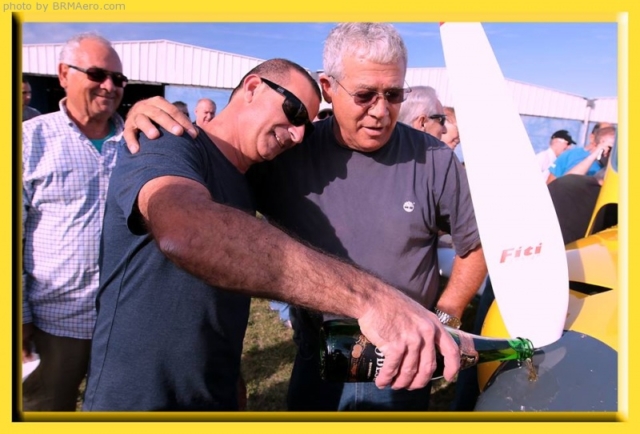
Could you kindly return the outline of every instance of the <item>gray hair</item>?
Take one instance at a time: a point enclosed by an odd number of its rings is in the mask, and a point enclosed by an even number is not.
[[[325,42],[323,54],[323,63],[324,73],[334,77],[339,80],[343,78],[344,70],[343,61],[347,56],[367,60],[375,63],[386,64],[394,63],[401,61],[406,71],[408,60],[407,49],[400,35],[392,25],[383,23],[341,23],[331,30]]]
[[[102,43],[113,50],[113,47],[110,41],[101,36],[95,32],[84,32],[86,33],[81,33],[74,36],[67,41],[61,50],[59,58],[60,63],[69,64],[76,64],[78,60],[77,57],[77,51],[82,41],[89,39],[101,42]]]
[[[429,86],[414,86],[408,95],[406,100],[402,103],[398,117],[398,121],[409,125],[422,114],[428,116],[436,114],[437,103],[439,102],[435,89]]]

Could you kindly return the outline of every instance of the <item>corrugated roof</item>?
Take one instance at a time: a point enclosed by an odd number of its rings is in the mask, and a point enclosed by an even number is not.
[[[132,81],[228,89],[234,88],[245,73],[265,60],[196,46],[164,40],[153,41],[121,41],[112,43],[123,64],[123,73]],[[22,48],[22,73],[49,75],[56,75],[60,52],[64,44],[25,44]]]
[[[592,100],[594,106],[590,111],[589,107],[590,100],[584,97],[535,85],[509,79],[505,79],[508,87],[512,94],[519,113],[523,115],[540,116],[565,119],[584,120],[589,110],[589,117],[590,121],[618,122],[618,109],[616,97],[604,98]],[[449,88],[448,79],[445,68],[408,68],[406,78],[407,83],[411,86],[425,85],[435,88],[443,105],[455,107],[455,102]]]
[[[233,89],[245,74],[265,60],[166,40],[148,40],[146,41],[117,41],[112,43],[123,64],[123,72],[131,81],[214,88],[219,89]],[[512,92],[519,114],[567,119],[618,122],[618,106],[616,97],[595,99],[591,101],[584,97],[512,80],[506,79],[508,87]],[[29,74],[57,75],[57,69],[59,54],[63,44],[24,44],[22,48],[22,72]],[[442,103],[446,106],[456,106],[449,88],[445,68],[408,68],[406,79],[409,86],[427,85],[435,88]]]

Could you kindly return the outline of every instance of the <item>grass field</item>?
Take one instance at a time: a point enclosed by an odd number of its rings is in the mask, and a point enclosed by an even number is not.
[[[279,320],[278,313],[269,309],[269,301],[261,299],[252,299],[250,318],[245,338],[242,360],[242,371],[247,387],[247,411],[286,411],[286,396],[289,378],[291,371],[295,354],[295,345],[292,339],[292,330],[288,328]]]
[[[242,362],[242,370],[247,386],[247,411],[286,411],[286,396],[289,378],[295,353],[295,346],[292,340],[292,330],[286,327],[279,319],[277,312],[270,310],[268,300],[253,299],[251,309],[249,324],[246,334]],[[455,384],[442,381],[436,381],[433,388],[430,410],[435,411],[448,411],[450,403],[454,396]],[[462,321],[468,323],[473,315],[473,305]]]

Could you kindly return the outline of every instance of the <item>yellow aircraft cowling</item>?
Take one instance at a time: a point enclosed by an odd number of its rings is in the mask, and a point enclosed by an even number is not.
[[[619,299],[617,274],[618,251],[617,226],[567,245],[567,259],[569,267],[569,281],[570,295],[565,330],[570,330],[584,334],[599,340],[615,350],[619,351],[618,324],[618,311]],[[510,337],[500,315],[498,305],[494,302],[490,307],[483,325],[482,335],[492,337]],[[501,363],[492,362],[478,365],[478,380],[481,391],[493,373]]]

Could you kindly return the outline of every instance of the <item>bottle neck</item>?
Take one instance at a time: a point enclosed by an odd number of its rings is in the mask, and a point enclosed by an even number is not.
[[[476,363],[480,363],[492,361],[518,360],[522,361],[532,357],[534,352],[533,344],[528,339],[518,338],[512,339],[483,337],[483,336],[474,335],[444,326],[446,330],[454,339],[459,346],[462,355],[466,356],[468,363],[475,364],[472,359],[477,359]]]

